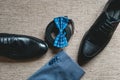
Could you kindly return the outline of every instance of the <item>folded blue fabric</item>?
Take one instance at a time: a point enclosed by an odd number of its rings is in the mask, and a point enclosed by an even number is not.
[[[64,51],[61,51],[53,57],[50,61],[39,70],[29,78],[27,79],[30,80],[80,80],[80,79],[84,74],[85,73],[82,68],[69,57]]]

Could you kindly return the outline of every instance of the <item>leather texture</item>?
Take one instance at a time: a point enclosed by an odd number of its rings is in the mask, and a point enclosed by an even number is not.
[[[0,33],[0,56],[2,56],[14,59],[28,59],[36,57],[40,57],[45,54],[48,49],[48,48],[47,44],[43,41],[37,38],[31,36],[21,35],[14,34]]]
[[[81,65],[85,64],[87,62],[103,50],[110,40],[119,23],[120,21],[120,0],[109,0],[105,6],[105,7],[103,11],[92,26],[91,27],[86,33],[83,38],[79,49],[78,56],[78,63]]]

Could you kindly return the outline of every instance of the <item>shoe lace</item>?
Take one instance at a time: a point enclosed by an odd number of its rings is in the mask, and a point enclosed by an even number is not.
[[[99,31],[105,34],[106,35],[112,32],[112,30],[113,32],[116,27],[114,26],[118,24],[118,23],[113,17],[109,16],[106,14],[107,18],[107,19],[104,20],[103,23],[100,24],[98,28],[96,28],[96,31]]]
[[[98,28],[99,30],[100,31],[106,34],[110,32],[114,29],[113,26],[113,25],[110,21],[106,20],[104,24],[103,24]]]

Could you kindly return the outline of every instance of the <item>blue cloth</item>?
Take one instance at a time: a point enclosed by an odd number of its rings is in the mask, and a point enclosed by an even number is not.
[[[84,74],[85,73],[82,68],[69,57],[64,51],[61,51],[53,57],[48,63],[39,70],[29,78],[27,79],[30,80],[80,80],[81,78]]]
[[[59,48],[63,48],[67,46],[68,44],[67,38],[64,36],[66,36],[66,32],[63,30],[67,27],[69,20],[67,17],[56,17],[58,18],[54,18],[54,22],[55,22],[57,29],[58,27],[59,33],[56,37],[54,41],[54,46]]]

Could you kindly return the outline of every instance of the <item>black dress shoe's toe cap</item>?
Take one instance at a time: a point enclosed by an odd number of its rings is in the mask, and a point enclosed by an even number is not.
[[[86,57],[93,57],[95,55],[98,50],[98,46],[96,45],[95,45],[89,41],[86,41],[82,46],[81,44],[82,50],[81,48],[81,53]]]
[[[37,50],[39,51],[35,54],[41,55],[44,55],[47,51],[48,50],[48,46],[47,43],[41,40],[42,41],[39,40],[36,44],[38,48]],[[40,57],[39,55],[38,57]]]
[[[99,47],[91,42],[87,40],[83,40],[85,41],[83,42],[82,43],[79,50],[78,57],[78,63],[81,65],[87,62],[88,61],[97,54],[97,52],[99,49]]]

